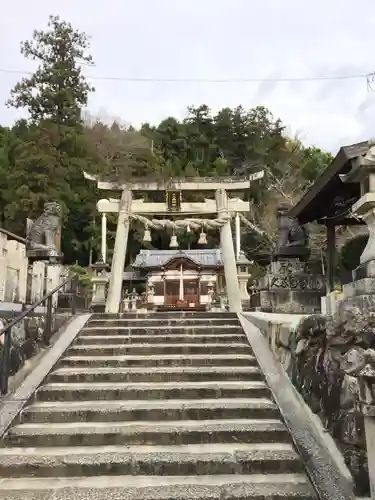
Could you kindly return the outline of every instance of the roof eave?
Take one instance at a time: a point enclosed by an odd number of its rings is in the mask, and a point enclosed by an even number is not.
[[[293,208],[289,212],[289,216],[297,219],[301,217],[304,211],[308,206],[314,199],[326,186],[331,179],[342,169],[349,159],[347,155],[344,147],[341,147],[338,153],[330,165],[321,175],[318,179]]]

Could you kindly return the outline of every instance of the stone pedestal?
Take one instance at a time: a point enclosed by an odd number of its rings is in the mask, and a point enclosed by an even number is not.
[[[51,291],[60,285],[60,277],[62,269],[62,265],[55,263],[57,264],[47,263],[47,269],[46,276],[47,274],[46,293]],[[54,293],[52,297],[52,305],[54,311],[57,308],[58,300],[58,293]]]
[[[32,305],[34,303],[43,298],[44,293],[45,283],[45,276],[46,266],[45,262],[41,261],[35,261],[32,265],[32,271],[31,288],[30,301]]]
[[[343,286],[343,298],[337,305],[336,312],[341,315],[345,312],[345,308],[357,308],[365,313],[374,310],[375,306],[375,266],[373,275],[369,268],[367,275]],[[357,276],[360,269],[359,267],[356,272]],[[365,272],[364,267],[361,272]]]
[[[266,312],[304,314],[309,314],[320,313],[321,305],[321,297],[325,292],[325,283],[323,275],[312,274],[309,270],[308,265],[298,259],[289,259],[272,262],[266,275],[260,279],[258,287],[260,300],[260,309]]]

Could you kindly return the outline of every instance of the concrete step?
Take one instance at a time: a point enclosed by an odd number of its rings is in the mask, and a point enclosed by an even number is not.
[[[47,478],[3,479],[0,483],[0,500],[174,500],[318,500],[304,474],[255,474],[241,475],[232,474],[230,475],[190,476],[105,476],[73,478]]]
[[[133,356],[129,355],[111,356],[69,356],[62,359],[57,366],[62,367],[72,367],[74,366],[81,367],[85,366],[90,367],[111,367],[142,366],[146,367],[153,366],[252,366],[257,365],[257,361],[254,355],[244,354],[198,355],[173,354],[171,355],[165,355]]]
[[[182,327],[198,327],[200,326],[208,328],[215,327],[223,327],[230,326],[239,327],[240,325],[238,318],[190,318],[192,319],[184,318],[172,318],[167,320],[148,317],[128,318],[98,319],[90,319],[86,325],[88,327],[127,327],[156,328],[161,326],[164,328],[168,328],[173,326]]]
[[[199,420],[155,422],[144,421],[132,422],[100,422],[90,423],[82,422],[51,424],[22,424],[11,427],[5,439],[8,446],[36,447],[65,446],[98,446],[121,445],[177,445],[215,443],[273,443],[278,442],[291,443],[291,438],[285,425],[278,419],[228,419],[219,421],[205,420]]]
[[[268,419],[279,418],[280,414],[276,404],[267,398],[231,399],[219,398],[221,399],[191,400],[121,401],[101,401],[49,402],[35,403],[25,408],[21,415],[21,423],[38,423],[83,422],[89,422],[146,421],[201,420],[243,418],[259,419],[264,418]]]
[[[180,344],[170,343],[166,344],[134,344],[122,345],[114,344],[98,345],[94,344],[88,345],[73,345],[68,350],[69,355],[105,355],[112,355],[127,354],[132,355],[141,354],[145,355],[166,354],[229,354],[253,354],[249,345],[244,343],[234,343],[222,344],[214,343],[198,344],[188,343]]]
[[[156,383],[83,383],[47,384],[38,389],[35,397],[36,401],[82,401],[105,400],[135,400],[190,399],[237,398],[251,398],[264,397],[269,398],[272,393],[264,381],[243,381],[233,382],[219,381],[217,382],[178,382]]]
[[[93,314],[92,319],[156,319],[165,322],[169,320],[186,319],[199,319],[203,320],[220,319],[238,319],[237,313],[227,312],[198,311],[174,312],[160,311],[144,313],[136,311],[128,311],[121,313],[97,313]]]
[[[61,368],[56,370],[49,375],[48,381],[60,383],[67,382],[149,382],[156,383],[160,382],[185,381],[216,381],[263,380],[263,375],[259,368],[255,366],[245,367],[208,367],[143,367],[107,368]]]
[[[205,335],[209,334],[216,335],[235,334],[244,335],[243,330],[240,325],[217,325],[209,326],[205,325],[197,326],[183,326],[179,325],[169,326],[160,325],[148,326],[143,323],[138,326],[92,326],[88,325],[80,332],[80,336],[109,335],[131,335],[150,336],[181,335]]]
[[[303,472],[303,465],[292,444],[286,443],[259,443],[255,444],[218,444],[174,446],[121,446],[85,447],[31,448],[18,448],[0,449],[0,477],[69,477],[112,475],[177,476],[232,474],[268,473],[275,474]]]
[[[172,343],[176,344],[185,343],[191,344],[220,343],[243,343],[248,345],[247,337],[243,334],[227,334],[217,335],[213,334],[199,335],[201,334],[193,335],[119,335],[121,334],[113,335],[107,334],[104,331],[102,335],[83,335],[78,337],[74,345],[90,345],[99,344],[103,345],[108,344],[114,345],[117,344],[121,345],[130,344],[139,344],[143,343],[152,344],[167,344]]]

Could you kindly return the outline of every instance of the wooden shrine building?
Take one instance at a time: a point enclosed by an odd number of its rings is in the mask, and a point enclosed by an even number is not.
[[[363,224],[362,220],[352,212],[352,207],[359,199],[361,195],[360,183],[351,181],[348,175],[352,170],[358,160],[366,155],[372,145],[370,140],[341,147],[333,161],[301,199],[289,212],[290,217],[296,218],[301,225],[313,222],[326,226],[327,236],[327,294],[334,290],[334,274],[336,258],[336,244],[335,227],[343,226]]]

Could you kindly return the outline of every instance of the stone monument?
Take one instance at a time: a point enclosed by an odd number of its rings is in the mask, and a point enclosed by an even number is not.
[[[54,290],[60,283],[60,276],[62,268],[61,262],[63,257],[61,250],[61,208],[58,202],[45,202],[43,214],[34,221],[27,219],[26,236],[26,256],[33,267],[33,271],[36,271],[36,266],[37,262],[44,261],[46,265],[46,293]],[[53,310],[57,307],[58,298],[56,293],[52,298]]]
[[[34,262],[40,260],[48,261],[51,263],[56,263],[61,261],[63,256],[61,252],[61,206],[56,202],[45,202],[43,214],[34,221],[27,219],[26,240],[26,255],[30,262]]]
[[[288,216],[289,207],[282,205],[277,209],[278,229],[278,238],[275,250],[269,267],[265,276],[259,280],[258,285],[260,310],[267,312],[282,313],[311,314],[320,312],[320,298],[325,292],[325,281],[322,275],[311,274],[308,264],[310,250],[308,246],[309,238],[309,233],[306,227],[299,225],[298,221]]]

